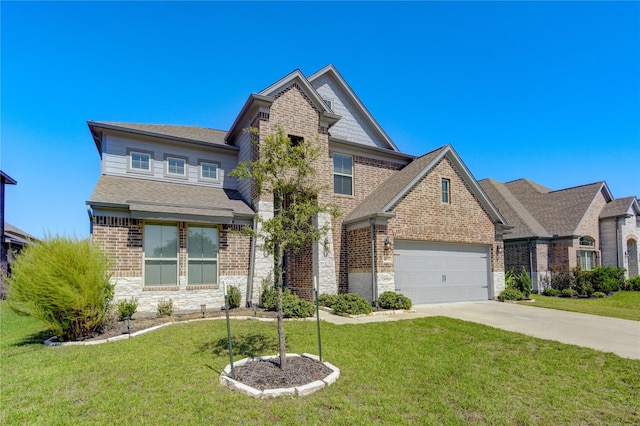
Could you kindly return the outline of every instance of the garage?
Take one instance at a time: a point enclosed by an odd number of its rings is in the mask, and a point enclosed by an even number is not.
[[[489,253],[490,247],[481,245],[436,243],[421,241],[395,240],[394,245],[395,290],[411,298],[414,304],[487,300],[489,299],[490,266]]]

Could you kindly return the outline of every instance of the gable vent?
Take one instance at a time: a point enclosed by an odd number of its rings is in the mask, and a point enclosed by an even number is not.
[[[324,99],[323,100],[326,106],[330,109],[332,109],[332,102],[330,100]]]

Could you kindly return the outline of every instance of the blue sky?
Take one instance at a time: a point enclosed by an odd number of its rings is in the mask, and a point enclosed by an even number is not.
[[[616,198],[640,194],[640,2],[417,2],[233,3],[13,2],[1,1],[0,168],[19,182],[6,190],[6,221],[36,236],[52,233],[89,236],[89,222],[85,205],[100,174],[99,156],[87,127],[86,120],[195,125],[227,130],[250,93],[259,91],[297,68],[308,76],[332,62],[403,153],[419,155],[451,142],[476,178],[490,177],[503,182],[526,177],[555,190],[605,180]]]

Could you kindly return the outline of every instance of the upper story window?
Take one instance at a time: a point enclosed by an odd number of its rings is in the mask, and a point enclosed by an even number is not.
[[[353,157],[351,156],[333,153],[334,175],[334,194],[353,195]]]
[[[441,199],[442,203],[449,204],[450,204],[451,200],[450,197],[450,179],[445,179],[444,177],[441,181]]]
[[[148,153],[139,152],[135,151],[130,151],[129,156],[129,169],[136,171],[142,171],[147,172],[151,171],[151,155]]]
[[[185,164],[186,164],[185,160],[181,158],[171,157],[167,157],[166,161],[167,173],[173,175],[186,176],[186,168]]]
[[[585,237],[581,237],[579,241],[580,246],[585,247],[595,247],[595,241],[593,238],[586,236]]]
[[[219,164],[213,162],[201,161],[200,164],[200,179],[207,181],[218,181],[218,174]]]

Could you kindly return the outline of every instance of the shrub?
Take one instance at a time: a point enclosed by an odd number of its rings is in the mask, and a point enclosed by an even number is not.
[[[387,309],[410,309],[412,305],[411,299],[401,294],[396,293],[391,291],[388,291],[381,294],[378,299],[378,303],[382,308]]]
[[[47,236],[44,240],[27,246],[15,259],[12,264],[12,274],[7,280],[9,306],[15,311],[41,320],[62,339],[72,339],[76,340],[100,331],[108,318],[114,290],[110,282],[109,270],[111,263],[106,255],[87,239],[83,240],[59,236]]]
[[[158,302],[157,307],[158,314],[162,317],[167,316],[171,316],[173,313],[174,307],[172,299],[167,300],[163,299],[162,299]]]
[[[138,301],[136,298],[132,298],[128,300],[120,300],[116,305],[118,312],[118,320],[122,320],[125,318],[131,318],[137,310],[138,305]]]
[[[520,290],[513,288],[507,288],[501,292],[498,297],[499,301],[503,302],[507,300],[511,301],[524,300],[524,296]]]
[[[568,298],[577,296],[578,294],[574,289],[568,288],[567,289],[563,289],[560,294],[560,297],[564,297]]]
[[[227,296],[228,304],[230,309],[238,308],[240,306],[241,298],[241,294],[239,289],[235,286],[228,286],[227,289]]]
[[[341,314],[341,313],[355,315],[368,314],[372,312],[372,307],[368,300],[364,297],[360,295],[352,293],[338,295],[339,296],[338,300],[334,303],[333,308],[334,312]]]
[[[600,291],[607,294],[611,292],[618,291],[624,286],[624,277],[625,269],[623,268],[608,266],[600,266],[595,268],[591,271],[587,271],[587,277],[595,291]]]
[[[512,268],[508,271],[506,271],[505,276],[505,288],[516,288],[516,276],[514,272],[514,268]]]
[[[555,297],[559,295],[561,291],[554,288],[545,288],[542,294],[545,296],[550,296]]]
[[[625,289],[629,291],[640,291],[640,276],[635,276],[637,277],[630,278],[626,281],[625,285]]]
[[[304,318],[313,316],[315,312],[315,308],[313,304],[305,300],[301,299],[296,295],[291,293],[290,290],[283,290],[283,315],[287,318]],[[261,305],[268,311],[277,311],[278,288],[271,286],[264,286],[262,295],[261,296]]]
[[[318,301],[319,305],[331,308],[339,298],[339,295],[335,294],[322,294],[318,296]]]
[[[569,272],[565,271],[552,271],[550,281],[550,287],[561,291],[564,289],[569,288],[573,285],[572,276]]]
[[[602,298],[606,297],[606,294],[602,292],[594,292],[592,295],[593,298]]]
[[[524,268],[517,277],[515,281],[515,288],[521,292],[525,299],[528,299],[531,293],[531,286],[532,288],[531,280],[526,270]]]

